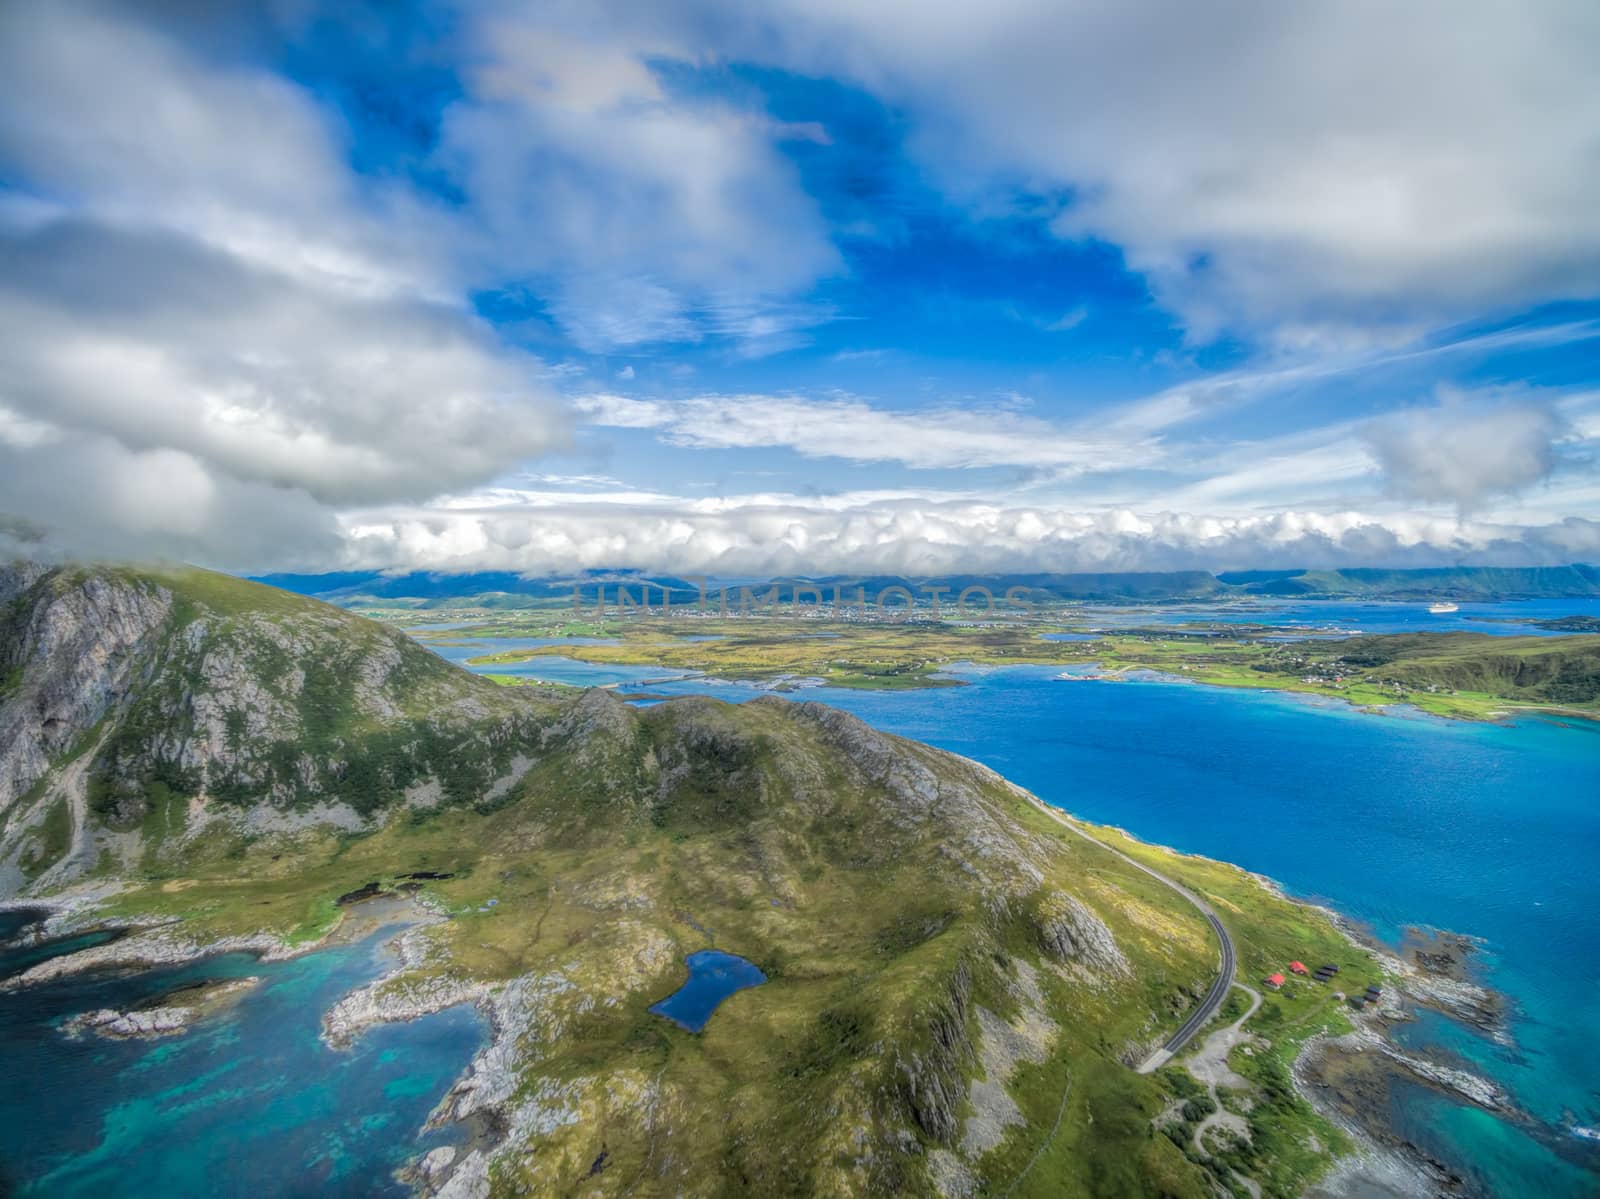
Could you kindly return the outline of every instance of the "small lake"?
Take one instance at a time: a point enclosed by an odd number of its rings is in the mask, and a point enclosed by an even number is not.
[[[739,991],[761,985],[767,980],[765,974],[746,958],[716,950],[702,950],[690,955],[686,961],[689,973],[687,981],[669,997],[651,1006],[648,1011],[670,1020],[688,1032],[700,1032],[723,1001]]]

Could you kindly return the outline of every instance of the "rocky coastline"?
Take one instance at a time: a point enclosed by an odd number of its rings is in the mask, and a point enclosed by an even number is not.
[[[1319,1036],[1305,1043],[1291,1071],[1296,1087],[1320,1113],[1347,1133],[1359,1149],[1313,1192],[1313,1196],[1373,1195],[1442,1196],[1475,1194],[1471,1183],[1459,1169],[1403,1135],[1389,1122],[1392,1089],[1398,1084],[1417,1084],[1507,1119],[1530,1124],[1500,1085],[1437,1055],[1403,1048],[1389,1034],[1393,1025],[1413,1019],[1416,1008],[1428,1008],[1467,1025],[1500,1044],[1512,1044],[1503,998],[1469,978],[1469,961],[1477,946],[1468,937],[1432,930],[1411,929],[1398,953],[1337,912],[1322,909],[1345,937],[1378,959],[1392,983],[1381,999],[1352,1014],[1354,1030],[1341,1036]]]

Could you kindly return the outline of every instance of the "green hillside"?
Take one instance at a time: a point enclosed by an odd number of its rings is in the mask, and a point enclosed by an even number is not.
[[[1600,701],[1600,636],[1586,635],[1562,637],[1506,637],[1467,633],[1446,633],[1353,638],[1338,646],[1337,658],[1362,669],[1377,682],[1393,681],[1414,689],[1432,686],[1461,691],[1477,692],[1520,702],[1559,705],[1589,705]]]

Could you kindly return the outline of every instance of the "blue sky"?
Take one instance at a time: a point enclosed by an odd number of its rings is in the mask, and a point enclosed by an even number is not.
[[[1519,12],[1351,3],[1322,13],[1251,4],[1204,12],[1161,5],[883,3],[323,5],[308,0],[229,6],[152,3],[7,6],[0,24],[0,317],[0,527],[69,551],[181,558],[234,569],[647,567],[688,572],[1042,570],[1568,561],[1600,559],[1600,140],[1600,14],[1575,0]]]

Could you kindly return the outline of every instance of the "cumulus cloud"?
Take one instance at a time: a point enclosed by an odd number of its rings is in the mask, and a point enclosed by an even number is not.
[[[349,552],[340,565],[458,570],[512,569],[534,574],[629,564],[644,569],[730,575],[897,572],[922,576],[977,571],[1038,571],[1224,569],[1233,567],[1562,563],[1600,555],[1600,523],[1576,518],[1535,527],[1465,519],[1354,511],[1328,513],[1293,511],[1235,517],[1116,508],[1096,511],[881,491],[818,498],[776,494],[701,499],[632,495],[622,521],[616,505],[575,495],[497,494],[493,504],[438,510],[369,512],[348,518]]]
[[[1548,479],[1557,464],[1559,444],[1569,430],[1554,406],[1533,398],[1475,398],[1448,392],[1436,406],[1396,413],[1373,421],[1364,428],[1363,438],[1378,462],[1391,493],[1408,499],[1452,503],[1464,510],[1476,508],[1493,498],[1519,492]]]
[[[551,445],[561,434],[552,402],[536,388],[537,363],[497,347],[485,329],[455,310],[415,300],[365,297],[318,289],[175,235],[126,232],[85,223],[56,223],[0,240],[0,362],[5,366],[0,403],[13,417],[66,434],[103,434],[134,451],[177,449],[239,479],[303,490],[318,500],[334,504],[426,497],[475,483]]]
[[[773,304],[841,267],[824,221],[777,143],[794,131],[720,100],[679,95],[664,87],[653,63],[694,64],[703,53],[692,37],[635,31],[631,38],[603,19],[584,21],[557,6],[489,5],[464,14],[470,48],[466,95],[445,113],[436,160],[460,182],[481,232],[481,270],[546,282],[550,309],[577,344],[593,351],[721,333],[750,343],[783,338],[820,315],[804,306]]]
[[[346,166],[339,134],[309,95],[277,75],[237,63],[214,65],[109,5],[64,0],[50,5],[0,5],[0,69],[10,85],[10,98],[0,108],[0,155],[11,186],[27,185],[39,196],[38,217],[91,210],[111,223],[168,229],[282,273],[362,292],[429,291],[438,287],[449,239],[439,217],[403,191],[363,185]]]

